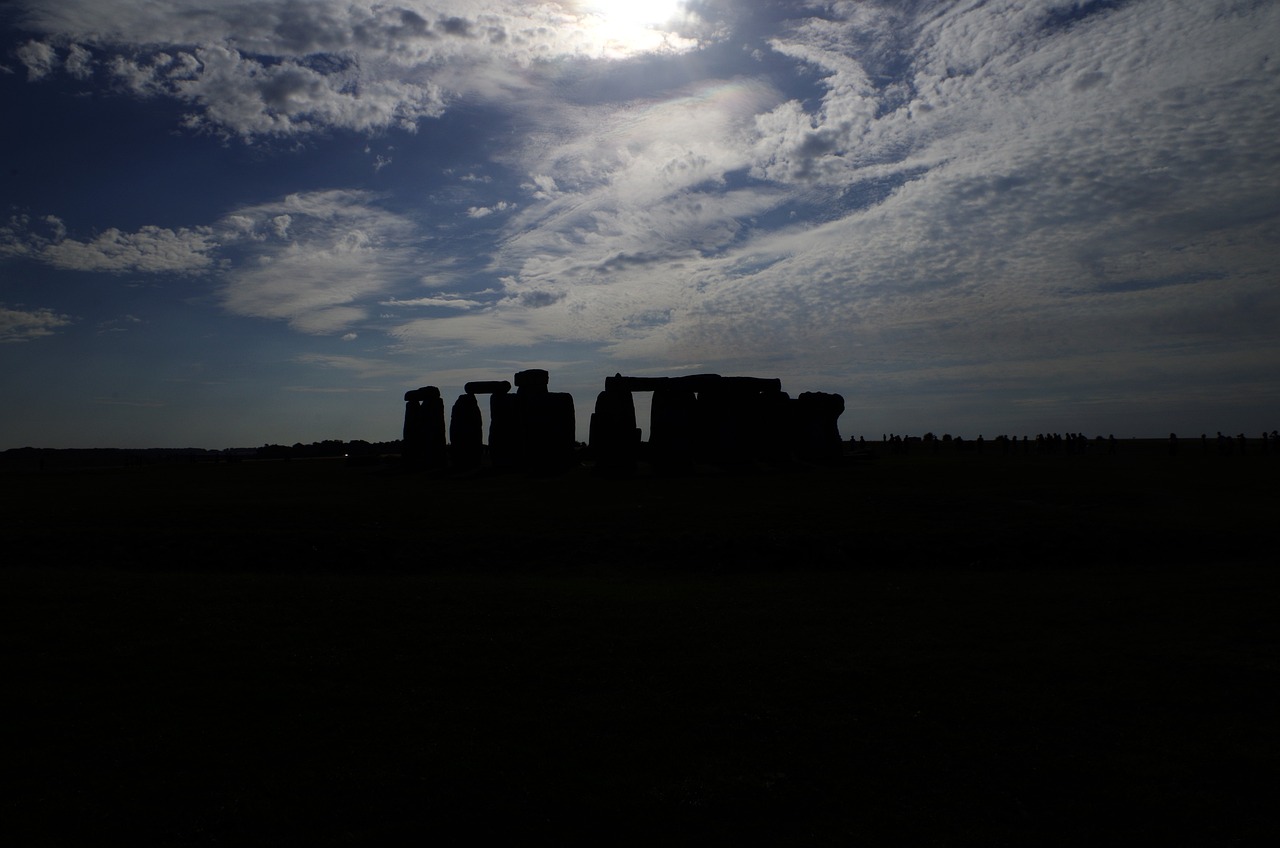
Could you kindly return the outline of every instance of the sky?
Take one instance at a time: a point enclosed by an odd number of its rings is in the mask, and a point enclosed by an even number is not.
[[[711,373],[781,378],[784,390],[843,394],[842,434],[878,439],[883,433],[1192,435],[1280,429],[1280,1],[1255,0],[940,0],[525,2],[506,0],[7,0],[0,8],[0,447],[224,447],[400,437],[405,390],[438,385],[449,407],[467,381],[505,379],[526,368],[547,368],[551,390],[573,393],[581,438],[605,376]]]

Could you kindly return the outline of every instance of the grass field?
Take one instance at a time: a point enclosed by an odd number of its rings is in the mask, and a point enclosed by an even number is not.
[[[1280,587],[1272,561],[1280,456],[1165,455],[1160,444],[1127,443],[1117,456],[885,455],[868,463],[604,481],[582,468],[560,477],[433,477],[321,460],[166,466],[2,475],[7,551],[0,573],[9,728],[0,827],[13,845],[369,843],[421,838],[473,842],[495,834],[522,842],[1075,845],[1095,840],[1194,845],[1252,845],[1274,834],[1279,767]]]

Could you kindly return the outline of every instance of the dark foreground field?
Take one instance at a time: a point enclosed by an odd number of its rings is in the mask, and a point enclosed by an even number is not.
[[[1096,842],[1183,845],[1258,845],[1274,835],[1280,752],[1280,580],[1272,561],[1280,456],[1177,455],[1129,444],[1117,456],[888,455],[868,464],[615,481],[592,478],[585,468],[554,479],[495,476],[438,478],[315,460],[0,475],[7,539],[0,574],[6,731],[0,835],[6,845],[384,843],[423,838],[473,843],[495,834],[525,842],[1062,845]]]

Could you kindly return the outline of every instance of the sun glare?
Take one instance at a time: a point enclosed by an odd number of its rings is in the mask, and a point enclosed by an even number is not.
[[[586,15],[590,30],[605,45],[608,52],[622,56],[658,49],[675,47],[680,48],[691,46],[692,43],[675,34],[676,22],[685,12],[683,0],[583,0],[576,7]]]
[[[669,21],[676,16],[683,4],[678,0],[589,0],[586,5],[590,12],[613,24],[647,27],[660,25]]]

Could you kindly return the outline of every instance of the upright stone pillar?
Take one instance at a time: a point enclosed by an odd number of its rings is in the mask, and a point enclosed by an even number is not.
[[[780,390],[768,390],[760,393],[757,400],[757,419],[755,452],[759,458],[768,461],[785,461],[791,458],[792,409],[789,394]]]
[[[572,463],[576,444],[576,424],[572,396],[567,393],[553,393],[548,390],[550,374],[542,369],[530,369],[513,375],[516,388],[515,405],[518,418],[518,448],[517,463],[531,471],[544,472],[559,470]]]
[[[490,399],[490,419],[489,442],[490,456],[494,468],[514,468],[520,464],[520,412],[516,396],[509,394],[493,394]]]
[[[499,467],[506,456],[509,447],[512,412],[509,394],[511,383],[504,381],[470,381],[464,385],[464,392],[473,399],[464,405],[463,422],[470,432],[463,437],[464,451],[469,445],[480,444],[479,455],[483,456],[483,428],[478,403],[473,396],[480,394],[490,394],[490,423],[489,444],[490,456],[495,467]],[[474,406],[474,413],[469,409]],[[463,403],[462,397],[458,402]]]
[[[659,388],[653,391],[651,405],[649,444],[650,454],[655,469],[669,473],[688,471],[694,468],[698,435],[698,399],[692,390]]]
[[[814,460],[827,460],[839,457],[843,450],[843,443],[839,433],[838,420],[845,408],[844,399],[840,394],[818,392],[804,392],[795,400],[795,417],[797,452],[802,458]]]
[[[403,457],[411,467],[436,469],[444,466],[446,454],[443,404],[438,387],[426,386],[405,393],[406,406],[403,439]]]
[[[631,392],[625,389],[611,387],[599,393],[591,419],[590,445],[599,471],[603,474],[625,476],[635,473],[639,444],[639,438],[634,403]]]
[[[451,448],[451,456],[454,467],[461,469],[473,469],[481,466],[483,451],[483,425],[480,407],[474,394],[466,393],[459,396],[452,408],[449,427],[449,437]]]
[[[743,464],[751,459],[751,432],[754,411],[753,406],[754,392],[747,393],[723,382],[698,393],[698,406],[701,420],[702,438],[699,453],[709,461],[724,465]]]

